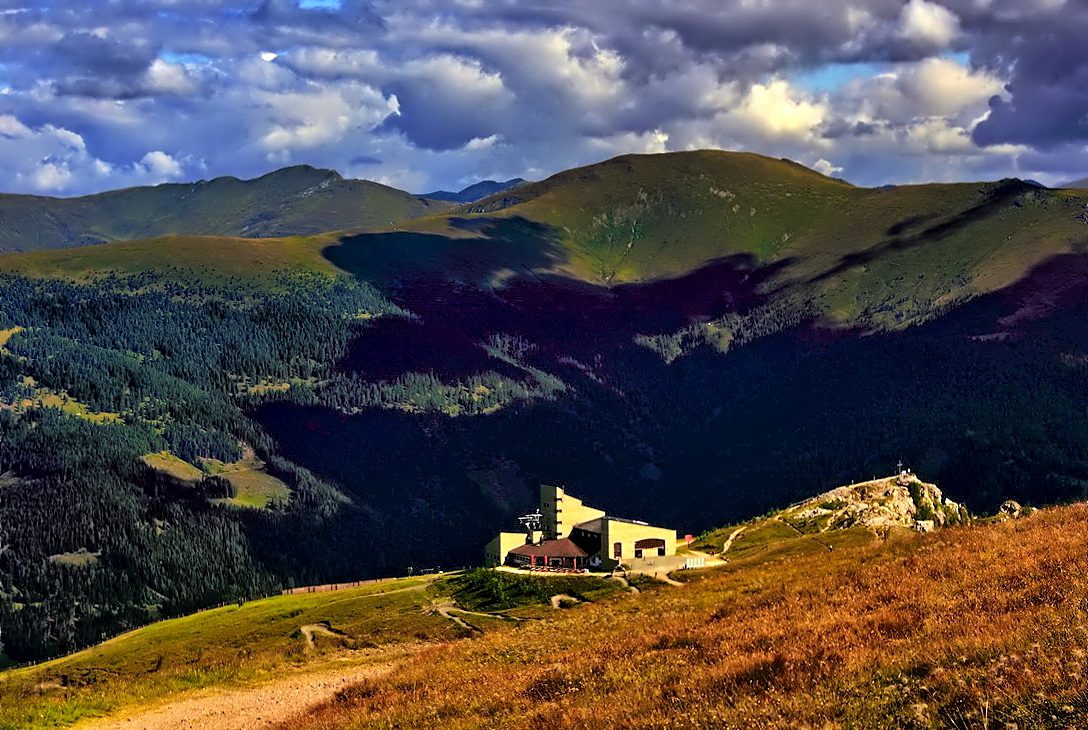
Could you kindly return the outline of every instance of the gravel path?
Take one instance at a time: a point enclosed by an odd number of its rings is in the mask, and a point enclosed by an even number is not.
[[[359,666],[348,666],[282,678],[268,683],[230,689],[199,690],[167,704],[129,712],[123,711],[114,716],[86,722],[76,726],[77,730],[255,730],[276,726],[318,704],[333,699],[337,692],[355,683],[387,673],[395,666],[395,662]]]
[[[719,554],[723,555],[728,552],[734,542],[747,528],[746,524],[734,530],[724,544],[722,549]]]

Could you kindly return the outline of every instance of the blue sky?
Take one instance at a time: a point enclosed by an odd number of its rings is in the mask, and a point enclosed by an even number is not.
[[[1020,176],[1053,183],[1088,175],[1088,3],[1078,0],[698,0],[664,3],[654,0],[260,0],[54,0],[50,3],[0,0],[0,161],[3,191],[74,195],[125,186],[233,175],[249,178],[289,164],[310,164],[416,191],[460,187],[482,178],[536,178],[619,154],[709,148],[752,151],[791,159],[862,185]]]

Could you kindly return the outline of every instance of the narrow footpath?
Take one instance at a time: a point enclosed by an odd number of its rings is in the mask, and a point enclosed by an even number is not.
[[[400,658],[394,661],[329,668],[315,672],[288,676],[265,683],[235,688],[213,688],[187,693],[158,706],[138,708],[131,712],[122,711],[112,716],[76,724],[76,730],[254,730],[273,727],[307,711],[314,706],[333,699],[337,692],[356,683],[386,674],[399,664]]]

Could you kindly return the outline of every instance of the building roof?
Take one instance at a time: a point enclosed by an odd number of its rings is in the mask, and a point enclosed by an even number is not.
[[[637,525],[657,529],[669,529],[667,528],[657,528],[644,521],[634,520],[615,517],[606,515],[598,518],[574,525],[573,528],[584,530],[589,532],[600,533],[603,531],[603,522],[606,521]]]
[[[598,517],[598,518],[574,525],[573,528],[581,529],[587,531],[597,533],[602,532],[602,523],[603,517]]]
[[[532,544],[522,545],[510,550],[510,554],[520,555],[528,557],[584,558],[589,555],[568,538],[561,539],[544,541],[538,544]]]
[[[623,518],[611,516],[607,516],[605,519],[615,522],[619,522],[623,523],[640,525],[641,526],[651,527],[653,526],[644,521]]]

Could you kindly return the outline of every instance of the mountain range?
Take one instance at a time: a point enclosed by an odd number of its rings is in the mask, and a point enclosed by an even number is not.
[[[175,234],[263,237],[307,235],[331,230],[360,229],[390,225],[415,216],[441,209],[442,205],[369,181],[343,179],[337,172],[304,166],[284,168],[252,180],[223,177],[191,183],[138,187],[80,197],[63,199],[26,195],[0,194],[0,252],[74,247]]]
[[[18,661],[59,654],[139,623],[289,586],[396,574],[410,567],[474,565],[486,540],[533,504],[538,483],[560,483],[589,501],[696,534],[892,468],[901,459],[975,513],[992,511],[1008,498],[1046,505],[1088,497],[1083,444],[1088,442],[1088,219],[1085,190],[1045,189],[1020,180],[867,189],[829,178],[790,161],[747,154],[705,151],[659,155],[625,155],[455,206],[388,191],[402,216],[360,205],[302,211],[300,201],[357,184],[320,171],[291,168],[304,182],[286,184],[242,214],[226,194],[195,232],[159,225],[134,206],[101,217],[100,230],[150,230],[157,237],[0,256],[0,548],[0,613],[5,653]],[[256,238],[243,226],[266,206],[280,211],[276,225],[311,225],[314,234]],[[180,202],[161,202],[162,187],[104,195],[154,196],[160,220],[189,219]],[[33,198],[42,211],[68,202]],[[250,190],[256,184],[226,181],[224,188]]]
[[[421,195],[422,198],[460,203],[469,203],[524,184],[528,181],[521,178],[514,178],[503,182],[499,182],[492,180],[481,181],[468,186],[457,192],[441,190]]]

